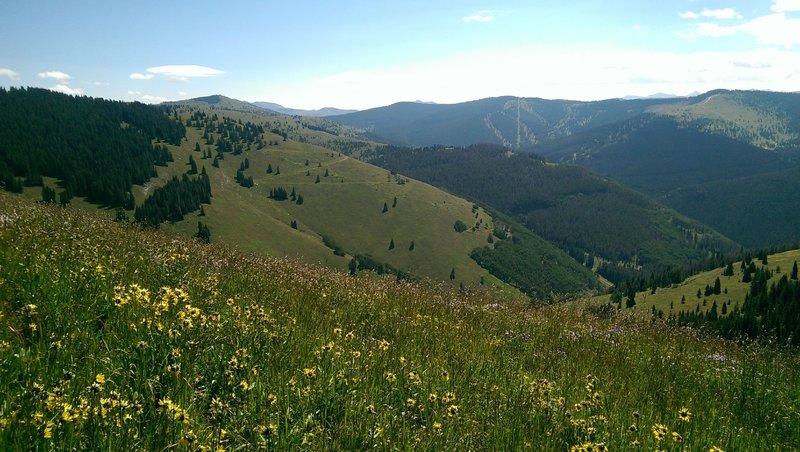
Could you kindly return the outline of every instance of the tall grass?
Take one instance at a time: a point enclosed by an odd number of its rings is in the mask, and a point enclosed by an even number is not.
[[[141,231],[99,219],[79,211],[39,205],[0,193],[0,447],[4,449],[218,450],[274,449],[581,450],[627,449],[710,450],[799,449],[800,445],[800,360],[794,351],[732,344],[688,329],[678,329],[626,315],[602,317],[584,310],[578,304],[534,308],[481,291],[462,293],[443,287],[344,274],[292,261],[238,253],[225,248],[175,240],[157,232]]]

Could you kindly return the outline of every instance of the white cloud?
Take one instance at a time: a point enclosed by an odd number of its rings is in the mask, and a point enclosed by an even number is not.
[[[468,22],[488,22],[493,21],[497,18],[492,14],[492,11],[488,10],[481,10],[475,14],[468,16],[463,17],[461,21]]]
[[[78,88],[71,88],[65,84],[61,83],[49,88],[50,90],[76,96],[84,94],[82,90]]]
[[[163,97],[150,95],[145,95],[141,96],[141,100],[148,103],[158,103],[166,101],[167,99]]]
[[[137,96],[143,94],[139,91],[128,90],[127,93],[130,96]]]
[[[789,12],[800,11],[800,0],[774,0],[771,7],[772,11],[777,12]]]
[[[128,77],[132,80],[149,80],[154,78],[156,76],[153,74],[152,74],[131,73]]]
[[[729,26],[722,26],[711,23],[702,23],[696,24],[696,29],[691,33],[674,33],[678,36],[691,39],[697,36],[716,37],[732,36],[741,32],[753,36],[759,44],[773,46],[782,46],[788,49],[800,44],[800,19],[787,18],[784,13],[775,13],[759,17],[739,25]]]
[[[166,77],[168,80],[179,81],[188,81],[193,78],[205,78],[214,77],[225,74],[224,71],[205,66],[195,65],[166,65],[164,66],[159,66],[146,69],[147,74],[144,77],[158,75]]]
[[[95,81],[90,83],[94,86],[110,86],[111,84],[112,83],[108,82]]]
[[[686,19],[698,19],[702,17],[711,18],[722,20],[733,19],[741,19],[742,17],[734,8],[710,9],[706,8],[699,13],[688,11],[679,14],[680,17]]]
[[[784,13],[777,13],[757,18],[738,27],[741,31],[755,36],[759,43],[767,45],[777,45],[790,48],[796,45],[800,45],[800,19],[790,19],[786,17]]]
[[[730,27],[720,26],[716,24],[712,23],[701,23],[697,24],[697,28],[695,32],[697,36],[714,37],[731,36],[737,34],[737,27]]]
[[[722,9],[713,9],[715,10],[704,9],[701,13],[702,16],[724,20],[731,19],[740,19],[743,17],[732,8],[724,8]]]
[[[38,77],[44,79],[52,79],[64,82],[70,79],[70,75],[60,71],[49,71],[43,72],[38,73]]]
[[[185,96],[188,94],[184,91],[179,91],[176,93],[180,96]]]
[[[19,73],[13,70],[6,68],[4,68],[0,67],[0,77],[5,77],[14,80],[18,80],[19,78]]]
[[[426,99],[440,103],[452,103],[502,95],[589,100],[595,100],[632,95],[647,95],[657,92],[683,94],[720,88],[735,89],[764,89],[780,91],[798,91],[798,83],[791,75],[800,73],[800,53],[777,48],[735,52],[698,52],[686,54],[667,52],[642,52],[602,46],[576,47],[527,47],[480,50],[418,63],[370,70],[362,69],[310,80],[299,80],[290,84],[270,86],[270,92],[256,93],[261,97],[298,108],[318,108],[326,105],[360,109],[417,99]]]

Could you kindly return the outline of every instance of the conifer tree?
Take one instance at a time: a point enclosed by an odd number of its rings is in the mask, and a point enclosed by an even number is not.
[[[197,165],[192,155],[190,155],[188,165],[189,163],[190,168],[188,172],[188,174],[197,174]]]
[[[384,213],[388,212],[388,205],[385,203],[384,203],[382,211],[382,213]]]
[[[388,249],[390,250],[392,250],[396,247],[395,246],[394,242],[393,237],[390,241],[390,242]]]
[[[320,183],[320,178],[318,174],[316,177],[315,183]]]
[[[797,261],[794,261],[794,262],[791,273],[791,279],[796,280],[798,280],[798,266]]]

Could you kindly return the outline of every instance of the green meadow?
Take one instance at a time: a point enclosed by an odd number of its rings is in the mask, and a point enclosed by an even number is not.
[[[255,449],[356,450],[369,449],[470,450],[790,450],[800,448],[800,361],[796,351],[752,344],[741,345],[686,328],[677,328],[627,312],[608,315],[579,302],[536,307],[478,288],[459,291],[447,285],[356,275],[285,258],[273,258],[218,244],[209,245],[106,220],[79,208],[47,206],[0,192],[0,448],[7,450],[251,450]]]

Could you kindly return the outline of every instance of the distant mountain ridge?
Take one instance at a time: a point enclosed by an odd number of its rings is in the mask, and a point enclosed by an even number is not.
[[[361,129],[366,136],[377,141],[398,145],[426,146],[441,145],[464,146],[482,143],[502,145],[515,150],[530,150],[538,145],[607,125],[627,120],[646,113],[669,117],[683,126],[693,123],[701,128],[703,132],[725,136],[769,150],[800,150],[800,94],[759,91],[740,91],[716,90],[692,97],[670,97],[655,95],[648,98],[603,100],[590,102],[558,99],[525,98],[508,96],[489,98],[454,104],[425,104],[405,102],[329,118],[335,122]]]
[[[516,150],[529,149],[539,143],[566,136],[598,126],[625,120],[646,112],[649,108],[668,102],[681,103],[682,99],[654,99],[626,100],[615,99],[595,102],[588,102],[505,96],[454,104],[424,104],[412,102],[401,102],[392,105],[329,118],[333,121],[363,130],[366,136],[374,140],[399,145],[426,146],[441,145],[464,146],[481,143],[502,145]]]
[[[286,107],[276,103],[258,101],[260,102],[253,102],[252,105],[282,114],[293,116],[302,116],[323,117],[353,113],[357,112],[359,110],[347,109],[342,109],[331,107],[326,107],[314,110],[298,109]]]

